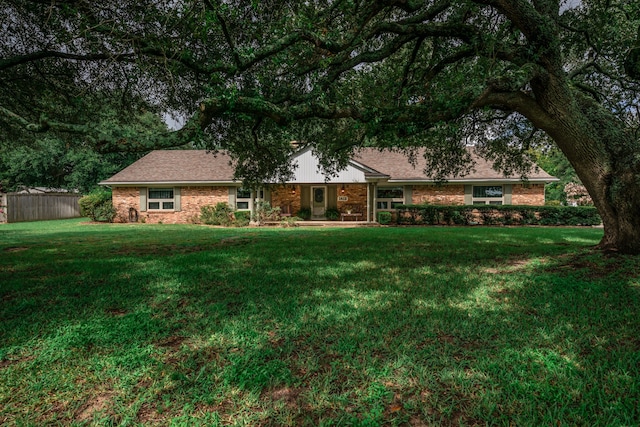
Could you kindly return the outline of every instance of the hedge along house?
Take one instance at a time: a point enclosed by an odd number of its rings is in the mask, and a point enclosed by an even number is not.
[[[240,181],[235,180],[231,158],[223,153],[214,154],[203,150],[164,150],[154,151],[100,184],[112,188],[114,206],[117,211],[116,222],[131,222],[143,219],[147,222],[180,223],[193,222],[199,217],[201,207],[224,202],[240,211],[253,211],[257,200],[266,200],[286,213],[297,214],[302,208],[311,214],[311,220],[326,220],[327,210],[338,210],[343,220],[376,221],[378,211],[393,211],[401,204],[431,204],[454,205],[489,204],[543,205],[545,201],[545,183],[558,180],[536,167],[531,171],[526,182],[515,176],[506,176],[494,169],[491,163],[472,154],[476,163],[473,172],[463,177],[450,177],[445,184],[439,185],[424,174],[425,162],[419,153],[414,164],[404,153],[370,148],[361,149],[349,162],[346,168],[333,177],[323,174],[311,149],[306,147],[293,154],[292,163],[295,167],[291,180],[282,184],[267,183],[260,189],[244,189]]]

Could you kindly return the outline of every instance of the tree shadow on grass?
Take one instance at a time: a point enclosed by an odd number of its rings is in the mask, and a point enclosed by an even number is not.
[[[240,244],[224,245],[219,237],[201,250],[185,250],[178,234],[159,243],[155,251],[135,251],[136,241],[117,251],[98,250],[96,259],[59,258],[60,269],[47,272],[47,280],[25,274],[24,288],[9,295],[25,307],[3,310],[5,360],[32,352],[36,358],[23,365],[61,363],[84,368],[83,360],[100,361],[111,381],[118,383],[118,375],[132,375],[134,385],[119,383],[121,404],[134,408],[128,416],[136,418],[142,401],[146,418],[158,419],[216,413],[223,421],[267,424],[318,424],[326,419],[338,424],[472,425],[493,424],[543,425],[554,419],[562,424],[628,424],[637,417],[638,379],[638,261],[620,256],[613,261],[617,273],[610,273],[611,262],[580,248],[592,235],[579,230],[475,229],[390,229],[386,233],[357,230],[259,232]],[[51,281],[60,270],[68,273]],[[44,353],[29,343],[45,348]]]

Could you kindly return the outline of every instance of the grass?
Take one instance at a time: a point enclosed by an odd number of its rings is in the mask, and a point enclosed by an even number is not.
[[[589,249],[601,238],[601,230],[572,228],[366,228],[228,229],[183,225],[94,225],[75,220],[0,225],[0,425],[279,425],[401,425],[594,426],[640,424],[640,258],[624,256],[605,257]]]

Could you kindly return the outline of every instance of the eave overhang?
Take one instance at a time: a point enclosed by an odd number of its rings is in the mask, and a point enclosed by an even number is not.
[[[115,187],[120,186],[124,187],[143,186],[159,186],[163,185],[184,186],[219,186],[223,185],[228,186],[242,186],[242,181],[102,181],[97,184],[104,186],[108,186]]]
[[[557,178],[554,177],[550,178],[531,178],[527,180],[516,178],[468,178],[448,179],[441,182],[445,184],[455,183],[459,184],[470,183],[468,184],[477,183],[548,183],[561,181]],[[437,184],[437,181],[429,179],[396,179],[390,178],[387,182],[392,183],[408,185],[415,184]]]

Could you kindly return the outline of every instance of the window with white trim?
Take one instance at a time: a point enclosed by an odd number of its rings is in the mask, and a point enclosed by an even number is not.
[[[390,210],[397,209],[398,206],[404,204],[404,187],[400,186],[394,187],[377,187],[376,196],[376,205],[377,209],[384,210]]]
[[[249,210],[251,203],[251,190],[243,188],[236,188],[236,210]]]
[[[504,196],[503,186],[499,185],[492,185],[490,186],[473,186],[472,199],[472,203],[475,205],[489,204],[496,205],[503,205],[503,194]]]
[[[238,187],[236,190],[236,210],[251,210],[253,203],[252,198],[252,194],[256,195],[260,199],[264,199],[264,193],[262,189],[257,192],[253,192],[249,189]]]
[[[172,188],[149,188],[148,191],[147,206],[148,210],[173,211],[175,206],[174,189]]]

